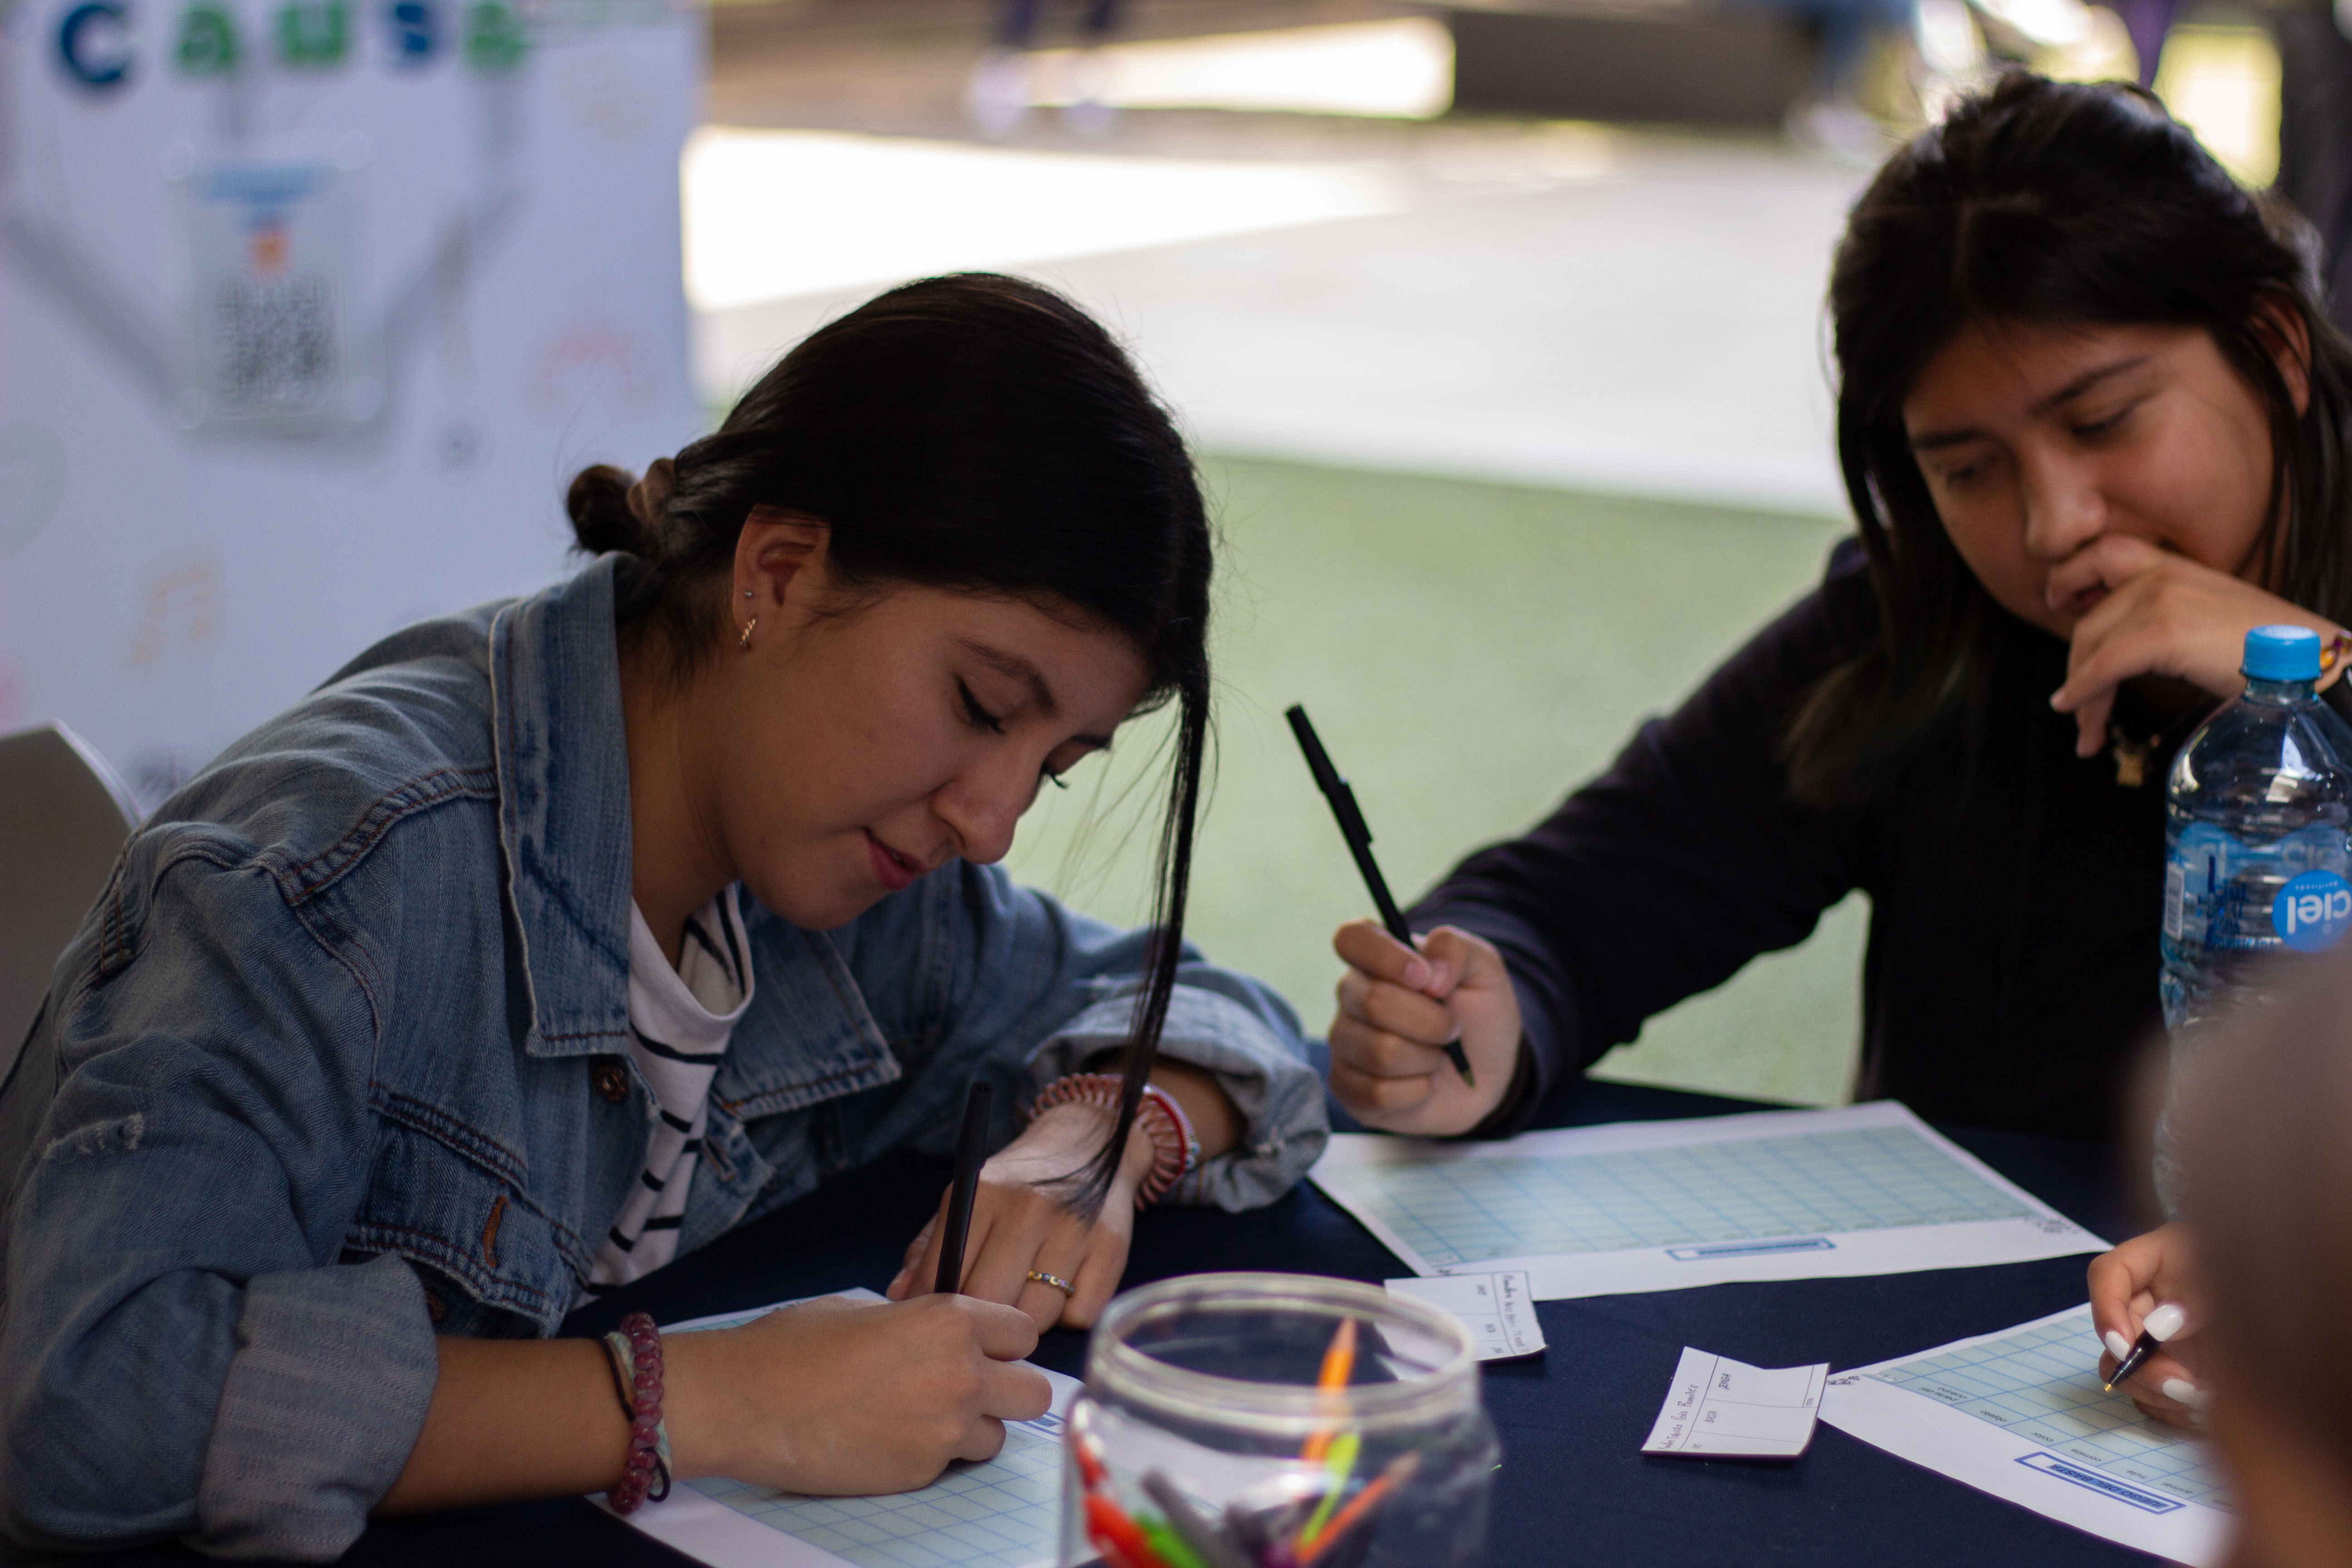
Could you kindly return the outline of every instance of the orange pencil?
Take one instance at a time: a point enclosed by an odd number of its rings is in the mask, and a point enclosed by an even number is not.
[[[1344,1390],[1351,1380],[1358,1337],[1356,1321],[1351,1316],[1341,1321],[1322,1360],[1318,1385],[1319,1391],[1328,1394]],[[1310,1435],[1302,1449],[1302,1458],[1310,1462],[1322,1459],[1335,1433],[1326,1430]]]

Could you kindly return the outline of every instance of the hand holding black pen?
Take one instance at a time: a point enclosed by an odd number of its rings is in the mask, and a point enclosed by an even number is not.
[[[987,1152],[987,1134],[992,1099],[992,1085],[978,1080],[970,1087],[955,1158],[955,1166],[933,1291],[949,1294],[961,1290],[964,1254],[980,1173]]]
[[[1410,950],[1415,949],[1412,935],[1370,852],[1371,834],[1346,779],[1335,770],[1301,704],[1291,706],[1286,714],[1316,782],[1328,802],[1385,928],[1395,940]],[[1475,1089],[1476,1079],[1459,1038],[1445,1042],[1442,1047],[1466,1084]]]

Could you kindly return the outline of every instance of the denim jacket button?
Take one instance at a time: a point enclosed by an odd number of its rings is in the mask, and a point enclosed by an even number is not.
[[[625,1068],[618,1058],[596,1058],[592,1079],[596,1092],[608,1102],[618,1104],[627,1098],[629,1084]]]

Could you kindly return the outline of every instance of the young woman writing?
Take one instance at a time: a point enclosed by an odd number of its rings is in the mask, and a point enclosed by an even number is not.
[[[0,1100],[5,1298],[0,1330],[0,1522],[16,1541],[54,1548],[177,1535],[226,1554],[331,1558],[372,1511],[598,1489],[647,1471],[665,1427],[671,1468],[826,1493],[904,1489],[999,1447],[1003,1422],[1045,1408],[1043,1378],[1013,1365],[1045,1325],[1087,1323],[1118,1285],[1138,1202],[1164,1195],[1242,1208],[1284,1192],[1321,1146],[1320,1092],[1282,1002],[1180,945],[1207,719],[1210,533],[1189,459],[1167,416],[1102,330],[1055,294],[1001,277],[910,284],[830,324],[789,354],[710,435],[637,480],[598,468],[573,482],[570,511],[592,566],[541,594],[401,632],[226,753],[142,826],[75,943]],[[1006,1107],[971,1224],[962,1295],[929,1295],[930,1230],[915,1238],[889,1305],[812,1304],[737,1330],[620,1349],[637,1392],[624,1398],[604,1345],[549,1337],[571,1308],[900,1144],[944,1152],[975,1077]],[[1034,795],[1157,703],[1177,708],[1156,926],[1127,934],[1070,912],[992,870]]]
[[[2095,1138],[2114,1132],[2128,1058],[2157,1024],[2165,768],[2213,701],[2236,690],[2242,633],[2263,622],[2298,622],[2334,640],[2352,614],[2346,481],[2352,352],[2320,310],[2305,227],[2261,205],[2140,91],[2011,77],[1891,158],[1853,210],[1832,277],[1840,458],[1860,533],[1833,553],[1826,579],[1526,837],[1473,855],[1412,912],[1423,949],[1412,953],[1366,921],[1344,927],[1330,1088],[1364,1121],[1398,1131],[1506,1133],[1654,1014],[1810,933],[1822,911],[1857,888],[1871,896],[1859,1095],[1900,1098],[1928,1118]],[[1474,1091],[1437,1051],[1458,1037],[1476,1068]]]

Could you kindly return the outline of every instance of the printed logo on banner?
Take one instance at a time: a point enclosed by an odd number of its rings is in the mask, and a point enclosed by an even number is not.
[[[2352,887],[2336,872],[2323,869],[2305,872],[2285,882],[2274,898],[2272,908],[2273,927],[2290,947],[2305,952],[2318,952],[2332,947],[2352,923]]]
[[[428,0],[393,0],[384,11],[391,45],[391,58],[395,65],[413,68],[428,64],[439,50],[439,13]]]
[[[206,546],[162,562],[148,571],[126,662],[133,674],[151,674],[173,656],[201,657],[217,647],[226,617],[226,597],[221,557],[218,551]]]
[[[356,142],[334,158],[227,161],[192,168],[182,179],[192,262],[191,379],[182,395],[182,417],[192,428],[259,425],[284,430],[331,431],[373,419],[383,403],[381,383],[372,366],[372,342],[352,318],[358,300],[359,205],[356,174],[364,149]]]
[[[475,0],[460,12],[459,49],[470,68],[486,76],[517,73],[532,52],[535,34],[603,31],[618,26],[659,24],[695,8],[690,0],[540,0],[529,16],[514,0]],[[129,0],[83,0],[62,12],[56,37],[58,61],[70,80],[94,92],[110,92],[131,85],[137,74],[138,43]],[[267,31],[278,66],[295,72],[330,71],[349,62],[354,30],[349,0],[289,0],[271,15]],[[195,79],[233,76],[246,61],[245,37],[235,12],[218,0],[198,0],[177,14],[166,50],[180,74]],[[382,10],[389,64],[410,70],[428,64],[443,53],[446,25],[442,7],[431,0],[390,0]]]
[[[129,7],[116,0],[88,0],[67,10],[60,21],[57,38],[59,61],[70,79],[86,88],[100,91],[116,90],[130,84],[132,56]]]
[[[467,9],[464,49],[468,65],[484,75],[505,75],[520,69],[528,52],[529,40],[523,18],[518,8],[500,0],[481,0]]]
[[[65,450],[56,433],[44,425],[28,419],[0,426],[0,559],[5,559],[31,542],[55,514],[67,490],[68,465]]]
[[[174,58],[181,74],[194,78],[233,76],[242,58],[236,22],[231,13],[222,5],[205,3],[190,5],[181,16]]]
[[[320,70],[331,68],[343,63],[348,48],[348,11],[341,0],[293,0],[278,10],[275,27],[278,61],[289,68]]]
[[[553,426],[570,425],[592,406],[625,417],[641,416],[655,406],[663,383],[653,344],[634,326],[601,310],[587,307],[558,325],[532,351],[523,405],[541,422]]]
[[[528,589],[562,568],[555,547],[531,521],[550,480],[605,452],[670,450],[694,435],[674,226],[632,223],[586,247],[565,215],[583,182],[625,210],[659,216],[677,209],[675,143],[692,120],[703,23],[691,0],[0,0],[0,51],[18,47],[0,140],[41,155],[0,160],[0,730],[57,719],[79,726],[152,799],[388,626],[385,615]],[[257,527],[289,542],[247,561],[220,545]],[[110,572],[111,607],[72,611],[91,571]],[[284,616],[242,616],[243,599],[297,605]],[[388,564],[376,545],[387,536],[416,545]]]
[[[656,123],[657,109],[649,92],[630,74],[625,54],[609,47],[588,46],[569,50],[551,60],[551,84],[566,120],[615,155],[632,153]]]

